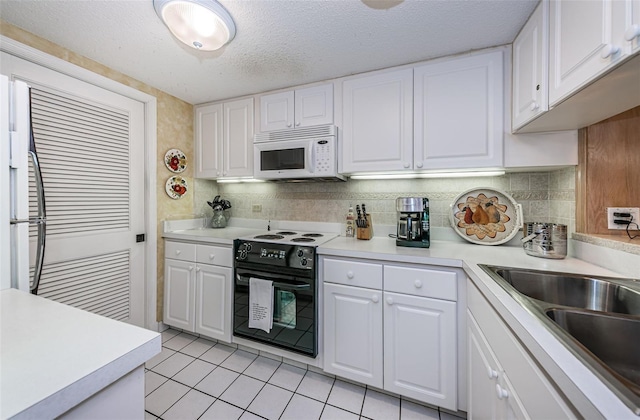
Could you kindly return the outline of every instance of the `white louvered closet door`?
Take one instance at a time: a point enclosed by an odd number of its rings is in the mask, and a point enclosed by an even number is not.
[[[136,234],[144,233],[144,104],[3,53],[2,58],[2,72],[6,74],[8,66],[13,78],[26,81],[32,87],[32,115],[34,136],[43,174],[47,212],[47,240],[44,266],[38,295],[102,315],[144,327],[144,245],[136,242]],[[29,195],[32,214],[36,213],[35,186],[31,170]],[[35,255],[36,229],[31,234],[31,258]]]

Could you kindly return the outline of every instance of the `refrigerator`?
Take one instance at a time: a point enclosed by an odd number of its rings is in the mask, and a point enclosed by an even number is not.
[[[31,123],[30,88],[24,81],[11,81],[6,75],[0,75],[0,136],[2,147],[0,151],[0,215],[0,289],[14,288],[37,295],[44,259],[46,237],[46,213],[44,187]],[[30,212],[29,174],[30,165],[35,186],[32,208]],[[37,233],[36,238],[30,238],[30,226],[34,226]]]

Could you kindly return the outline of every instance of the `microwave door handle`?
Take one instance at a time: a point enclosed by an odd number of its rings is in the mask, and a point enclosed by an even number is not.
[[[310,173],[314,173],[315,171],[315,161],[316,163],[315,154],[316,151],[315,142],[311,142],[311,146],[310,148],[311,150],[308,156],[308,162],[307,166]]]

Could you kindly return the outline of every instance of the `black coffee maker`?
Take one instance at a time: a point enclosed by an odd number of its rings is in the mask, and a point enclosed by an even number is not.
[[[429,202],[428,198],[416,197],[401,197],[396,199],[396,209],[398,214],[396,246],[429,248],[430,244]]]

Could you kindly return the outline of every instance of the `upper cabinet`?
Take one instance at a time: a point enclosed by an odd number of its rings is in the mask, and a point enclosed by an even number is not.
[[[504,100],[503,53],[502,48],[482,53],[443,59],[414,68],[414,169],[455,169],[489,167],[499,167],[503,165],[504,109]]]
[[[512,128],[514,132],[544,132],[582,128],[623,112],[640,104],[640,84],[637,79],[640,68],[639,44],[640,30],[640,0],[596,0],[585,2],[554,0],[543,0],[514,43]],[[539,26],[542,31],[542,55],[536,63],[531,63],[538,54],[533,38]],[[544,36],[547,22],[549,30],[548,54],[545,54]],[[541,70],[541,83],[536,82],[535,74]],[[542,92],[531,92],[532,87],[539,85]],[[548,83],[543,79],[548,73]]]
[[[195,178],[201,178],[214,179],[228,177],[248,177],[253,176],[253,147],[254,125],[254,105],[253,98],[247,98],[228,102],[205,105],[195,107],[195,151],[196,159]]]
[[[261,132],[328,124],[332,124],[334,120],[333,115],[333,84],[322,85],[260,96],[260,128]]]
[[[535,10],[529,20],[514,41],[513,46],[512,76],[513,80],[512,89],[513,100],[512,107],[512,125],[514,130],[518,129],[542,113],[548,110],[548,29],[548,1],[542,1]]]
[[[342,169],[343,173],[404,170],[413,168],[412,155],[413,141],[412,137],[413,127],[412,105],[413,99],[413,71],[410,67],[404,69],[360,76],[344,81],[343,86],[343,116],[342,139],[343,165]]]

